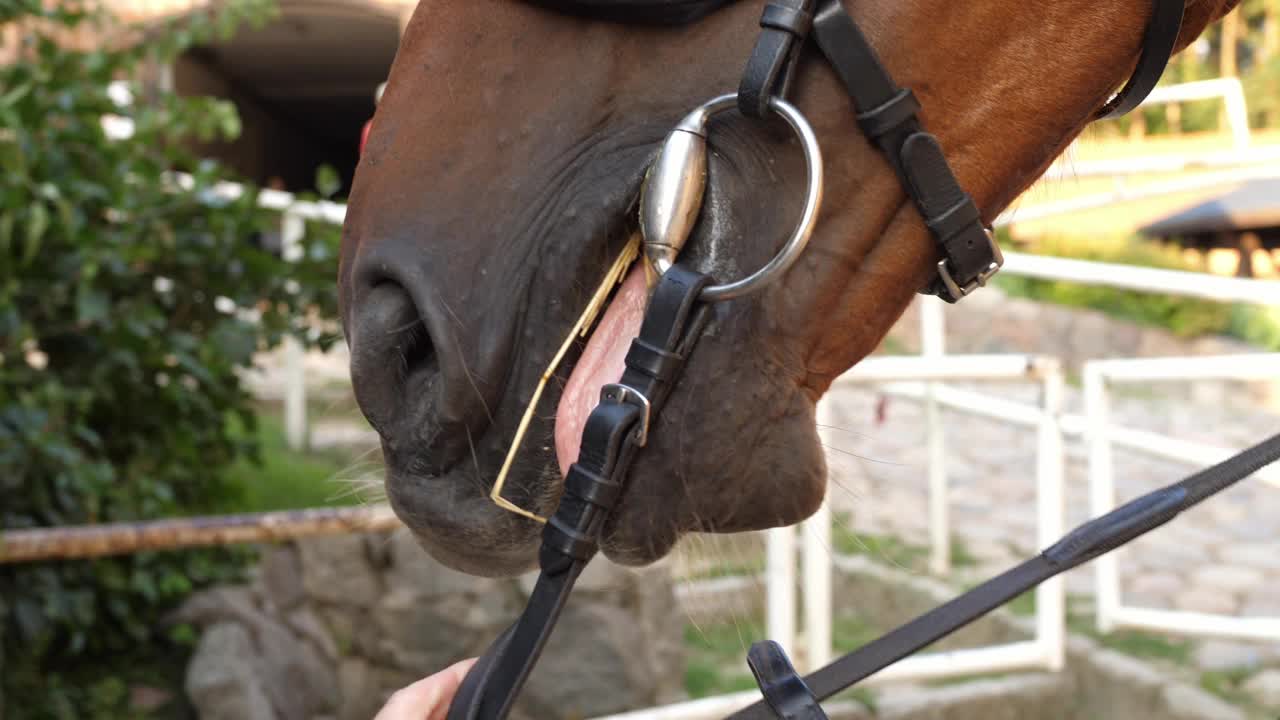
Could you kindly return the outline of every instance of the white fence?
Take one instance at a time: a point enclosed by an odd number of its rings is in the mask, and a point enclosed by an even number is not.
[[[1001,214],[994,223],[994,227],[1004,227],[1020,222],[1027,222],[1100,208],[1120,203],[1160,197],[1179,193],[1219,187],[1227,184],[1269,179],[1280,177],[1280,149],[1259,150],[1245,161],[1231,163],[1229,168],[1156,182],[1131,189],[1121,178],[1112,191],[1099,193],[1026,207],[1016,206]]]
[[[1219,98],[1223,101],[1226,118],[1233,138],[1236,149],[1246,149],[1250,143],[1250,130],[1248,121],[1246,100],[1242,85],[1238,78],[1217,78],[1178,84],[1161,86],[1154,89],[1143,102],[1142,106],[1176,103]]]
[[[1108,415],[1107,383],[1136,382],[1183,382],[1210,379],[1280,380],[1280,352],[1206,357],[1110,359],[1087,362],[1084,368],[1085,415],[1062,414],[1055,419],[1060,435],[1083,438],[1088,442],[1092,516],[1097,517],[1113,509],[1116,503],[1111,449],[1116,446],[1198,467],[1214,464],[1233,454],[1237,450],[1177,439],[1145,430],[1112,425]],[[1280,306],[1280,282],[1218,277],[1194,273],[1134,267],[1007,253],[1004,273],[1221,301],[1234,301],[1273,307]],[[1110,553],[1096,561],[1099,630],[1107,632],[1118,627],[1154,629],[1172,633],[1280,640],[1280,618],[1241,618],[1127,607],[1120,603],[1117,553]],[[889,385],[888,392],[932,400],[954,408],[1022,424],[1035,424],[1039,409],[957,388]],[[1255,478],[1280,488],[1280,468],[1270,467],[1256,473]],[[942,322],[931,318],[922,317],[923,333],[942,333]],[[933,557],[946,552],[946,537],[933,532]],[[941,424],[931,420],[926,429],[930,435],[943,433]],[[931,504],[937,504],[938,487],[931,482]],[[924,345],[941,345],[941,339],[925,339]],[[940,457],[931,452],[928,459],[932,465]]]
[[[1184,382],[1206,379],[1273,380],[1280,376],[1280,353],[1233,356],[1104,360],[1087,363],[1084,370],[1084,383],[1091,505],[1094,518],[1113,510],[1117,502],[1113,468],[1112,447],[1127,430],[1113,426],[1109,413],[1108,385],[1116,383],[1159,382]],[[1122,549],[1103,556],[1095,561],[1096,585],[1096,620],[1099,631],[1106,632],[1123,627],[1156,630],[1179,634],[1271,640],[1280,640],[1280,618],[1240,617],[1124,606],[1121,597],[1119,560],[1127,552]],[[1215,464],[1234,454],[1233,450],[1203,446],[1143,432],[1141,448],[1145,453],[1200,465]],[[1268,467],[1255,474],[1255,478],[1280,489],[1280,468]]]
[[[998,227],[1109,206],[1114,204],[1215,187],[1229,183],[1280,177],[1280,147],[1253,147],[1243,86],[1237,78],[1219,78],[1157,87],[1144,102],[1144,106],[1221,98],[1232,140],[1231,149],[1178,155],[1166,153],[1148,157],[1127,157],[1081,161],[1070,159],[1070,152],[1053,164],[1042,177],[1047,180],[1111,178],[1114,186],[1110,191],[1056,201],[1023,206],[1021,203],[1003,213],[994,224]],[[1137,187],[1129,187],[1131,176],[1211,171],[1153,182]]]
[[[1000,419],[1030,427],[1037,432],[1036,470],[1037,502],[1037,544],[1044,549],[1064,535],[1064,441],[1059,419],[1062,412],[1064,381],[1061,365],[1053,358],[1012,355],[960,355],[906,358],[868,358],[843,377],[840,382],[873,384],[898,383],[887,387],[898,393],[917,393],[940,404],[948,404],[939,394],[946,386],[911,382],[922,380],[1025,380],[1041,383],[1040,407],[1025,406],[1016,413],[1006,413],[1001,406],[982,403],[960,406],[956,409],[975,415]],[[881,681],[948,677],[976,673],[1038,668],[1049,670],[1061,669],[1065,655],[1065,595],[1063,580],[1060,576],[1042,583],[1036,590],[1036,634],[1030,642],[917,656],[906,659],[872,677],[871,681]],[[941,477],[941,483],[930,482],[930,519],[939,518],[949,530],[944,454],[930,455],[931,481]],[[940,557],[950,558],[950,532],[932,533],[934,567]],[[925,427],[928,433],[941,435],[943,426],[939,417]],[[935,474],[931,467],[935,462],[942,467]]]
[[[997,381],[1020,380],[1042,384],[1041,407],[1022,406],[1018,413],[1005,414],[999,406],[965,405],[957,409],[977,415],[1008,420],[1034,428],[1038,433],[1036,472],[1038,542],[1045,548],[1063,534],[1063,440],[1058,418],[1061,413],[1063,377],[1059,363],[1052,358],[1011,355],[960,355],[932,357],[875,357],[866,359],[836,382],[843,385],[878,385],[897,393],[927,397],[938,390],[931,381]],[[1033,668],[1060,669],[1064,655],[1064,597],[1061,579],[1052,579],[1037,589],[1037,634],[1031,642],[918,656],[904,660],[875,676],[872,682],[956,676],[974,672]],[[803,539],[804,595],[803,616],[806,645],[801,665],[811,670],[828,663],[831,653],[831,518],[826,504],[799,528]],[[768,533],[768,635],[791,653],[796,649],[794,577],[786,577],[786,568],[795,568],[795,528],[778,528]],[[931,524],[949,528],[944,456],[930,456],[931,479],[929,498]],[[931,558],[950,557],[950,532],[936,532],[932,535]],[[819,426],[831,426],[829,398],[819,404]],[[941,435],[941,424],[929,426],[931,435]]]

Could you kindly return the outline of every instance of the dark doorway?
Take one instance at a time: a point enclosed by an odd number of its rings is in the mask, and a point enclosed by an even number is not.
[[[362,127],[373,114],[375,89],[386,79],[399,42],[399,20],[366,3],[285,3],[281,4],[281,16],[260,29],[245,28],[224,43],[198,48],[184,55],[173,69],[174,90],[182,95],[211,95],[235,101],[242,119],[242,135],[237,141],[202,148],[204,153],[220,159],[247,178],[264,186],[279,177],[290,191],[314,190],[317,168],[327,164],[337,170],[342,185],[337,195],[346,196],[354,176]]]

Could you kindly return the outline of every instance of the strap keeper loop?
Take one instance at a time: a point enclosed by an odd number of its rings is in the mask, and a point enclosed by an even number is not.
[[[610,510],[615,506],[622,489],[621,485],[585,468],[574,462],[565,478],[564,485],[564,492],[585,502],[605,510]]]
[[[675,379],[684,362],[684,357],[677,353],[668,351],[638,337],[633,339],[624,362],[627,367],[650,377],[660,382],[669,383]]]
[[[984,236],[985,228],[982,223],[981,214],[972,199],[966,194],[960,201],[942,213],[934,217],[926,218],[926,224],[935,237],[944,247],[948,245],[951,239],[963,233],[968,232],[972,234],[973,238],[985,240]]]
[[[542,564],[545,570],[551,560],[566,558],[582,562],[589,561],[598,550],[598,544],[594,538],[567,525],[557,516],[550,517],[543,531],[542,552]]]
[[[889,133],[916,119],[921,106],[911,89],[902,88],[893,98],[878,106],[856,116],[859,126],[868,138],[875,140]]]
[[[797,38],[802,40],[807,37],[812,27],[813,19],[812,14],[803,10],[787,7],[769,2],[764,8],[760,21],[760,27],[777,29],[789,33]]]

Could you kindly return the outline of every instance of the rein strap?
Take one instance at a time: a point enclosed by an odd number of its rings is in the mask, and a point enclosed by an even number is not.
[[[632,341],[621,382],[603,388],[601,401],[589,416],[583,431],[580,455],[565,477],[563,494],[554,515],[546,523],[539,558],[541,572],[521,617],[491,645],[465,678],[450,707],[447,720],[498,720],[506,717],[538,659],[581,572],[596,553],[607,518],[623,493],[628,471],[645,438],[644,430],[660,417],[659,413],[680,375],[681,370],[709,318],[710,307],[698,299],[711,278],[676,265],[664,273],[651,298],[639,335]]]
[[[784,659],[775,657],[781,650],[764,642],[752,647],[752,657],[772,657],[774,672],[769,678],[772,694],[731,716],[728,720],[771,720],[777,717],[826,719],[825,714],[781,715],[774,713],[780,706],[801,707],[812,713],[818,702],[854,685],[873,674],[947,636],[1047,580],[1105,554],[1173,520],[1179,514],[1280,459],[1280,435],[1275,435],[1243,452],[1172,485],[1153,491],[1078,527],[1033,558],[901,626],[801,679]]]

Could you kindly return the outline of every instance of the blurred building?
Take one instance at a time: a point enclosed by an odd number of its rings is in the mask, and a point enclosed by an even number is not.
[[[276,179],[291,191],[313,189],[316,168],[325,163],[337,168],[347,193],[358,157],[362,126],[373,115],[375,89],[386,79],[402,33],[417,0],[277,0],[278,16],[260,29],[244,26],[230,40],[192,49],[170,67],[150,69],[148,80],[159,91],[171,90],[183,95],[212,95],[236,102],[244,128],[238,141],[204,147],[201,154],[215,157],[264,186]],[[148,24],[210,9],[211,0],[102,0],[115,17],[127,23]],[[0,55],[0,63],[17,59],[18,34],[23,29],[9,25]],[[67,44],[83,47],[110,40],[86,32],[66,37]]]
[[[1221,273],[1227,272],[1243,277],[1277,277],[1277,263],[1280,259],[1280,177],[1247,180],[1219,190],[1199,202],[1180,209],[1140,228],[1141,234],[1176,244],[1203,254],[1210,266],[1209,271]],[[1214,263],[1215,257],[1225,257],[1232,266],[1229,270],[1222,261]]]

